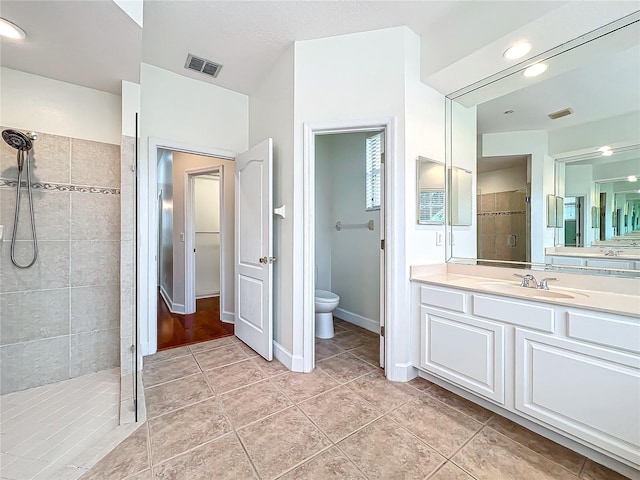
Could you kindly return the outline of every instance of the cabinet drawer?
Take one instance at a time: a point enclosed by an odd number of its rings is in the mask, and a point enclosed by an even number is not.
[[[607,346],[621,349],[636,353],[640,353],[640,321],[631,319],[612,319],[594,315],[587,315],[582,313],[572,312],[567,312],[567,336],[573,338]]]
[[[466,297],[465,293],[448,289],[429,286],[422,286],[420,290],[420,296],[422,304],[428,305],[464,313],[466,312]]]
[[[623,260],[605,259],[595,259],[587,258],[586,261],[586,266],[593,267],[612,269],[634,269],[634,262],[630,261]]]
[[[639,465],[640,459],[640,357],[534,332],[516,329],[515,341],[516,365],[515,378],[516,390],[515,406],[517,410]]]
[[[501,404],[504,404],[504,326],[493,323],[422,306],[421,311],[421,367],[458,385]]]
[[[540,305],[533,305],[521,301],[501,299],[479,295],[473,295],[473,314],[478,316],[511,324],[530,328],[552,333],[554,330],[554,309]]]

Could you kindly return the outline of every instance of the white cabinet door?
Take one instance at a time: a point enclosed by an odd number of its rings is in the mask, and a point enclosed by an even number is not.
[[[501,404],[504,404],[504,327],[499,324],[476,319],[470,317],[421,306],[421,367],[460,386]]]
[[[636,464],[640,464],[640,356],[622,353],[607,349],[547,335],[516,329],[516,376],[515,408],[522,412]]]

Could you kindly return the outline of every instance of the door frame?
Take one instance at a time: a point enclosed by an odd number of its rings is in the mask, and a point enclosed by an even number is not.
[[[303,296],[303,372],[311,372],[315,366],[315,160],[315,135],[373,132],[382,130],[385,134],[385,163],[383,168],[384,182],[383,201],[386,205],[381,207],[381,239],[385,239],[385,249],[381,254],[381,264],[385,268],[381,271],[380,318],[380,326],[385,327],[384,346],[386,366],[391,353],[391,330],[386,321],[391,318],[390,311],[392,307],[389,300],[392,290],[393,276],[389,274],[394,257],[393,250],[387,249],[393,232],[395,218],[392,214],[393,208],[389,203],[393,201],[392,190],[393,183],[392,179],[395,148],[395,117],[385,117],[351,122],[304,123],[303,182]]]
[[[219,216],[220,238],[220,311],[222,315],[222,291],[226,275],[226,264],[223,253],[226,242],[225,233],[223,228],[225,217],[224,190],[224,165],[185,170],[184,177],[184,186],[185,198],[184,207],[185,229],[185,313],[194,313],[196,309],[196,277],[195,256],[189,254],[195,249],[195,180],[198,175],[217,174],[219,178]]]
[[[157,288],[156,283],[158,240],[158,213],[156,208],[157,190],[157,173],[158,149],[163,149],[179,152],[220,158],[226,160],[235,160],[236,152],[200,145],[155,137],[148,137],[148,162],[140,162],[139,179],[146,178],[146,182],[141,180],[139,184],[138,195],[140,202],[140,214],[138,218],[139,246],[140,254],[137,267],[140,274],[138,285],[140,337],[141,356],[157,353]]]

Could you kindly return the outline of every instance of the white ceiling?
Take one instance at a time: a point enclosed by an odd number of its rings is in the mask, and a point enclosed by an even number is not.
[[[111,0],[81,1],[47,1],[1,0],[0,5],[0,15],[18,25],[26,31],[28,37],[21,42],[4,39],[0,41],[0,62],[2,66],[120,95],[122,80],[139,83],[142,30],[134,21]]]
[[[517,167],[520,167],[526,170],[527,167],[528,155],[515,155],[513,156],[497,156],[479,157],[477,164],[477,172],[480,173]]]

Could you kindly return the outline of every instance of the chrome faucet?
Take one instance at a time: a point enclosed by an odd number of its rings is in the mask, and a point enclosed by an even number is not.
[[[548,283],[550,281],[557,281],[557,278],[546,278],[542,279],[539,283],[536,279],[532,274],[519,275],[518,273],[513,275],[522,279],[521,286],[527,288],[532,288],[544,290],[549,290]]]

